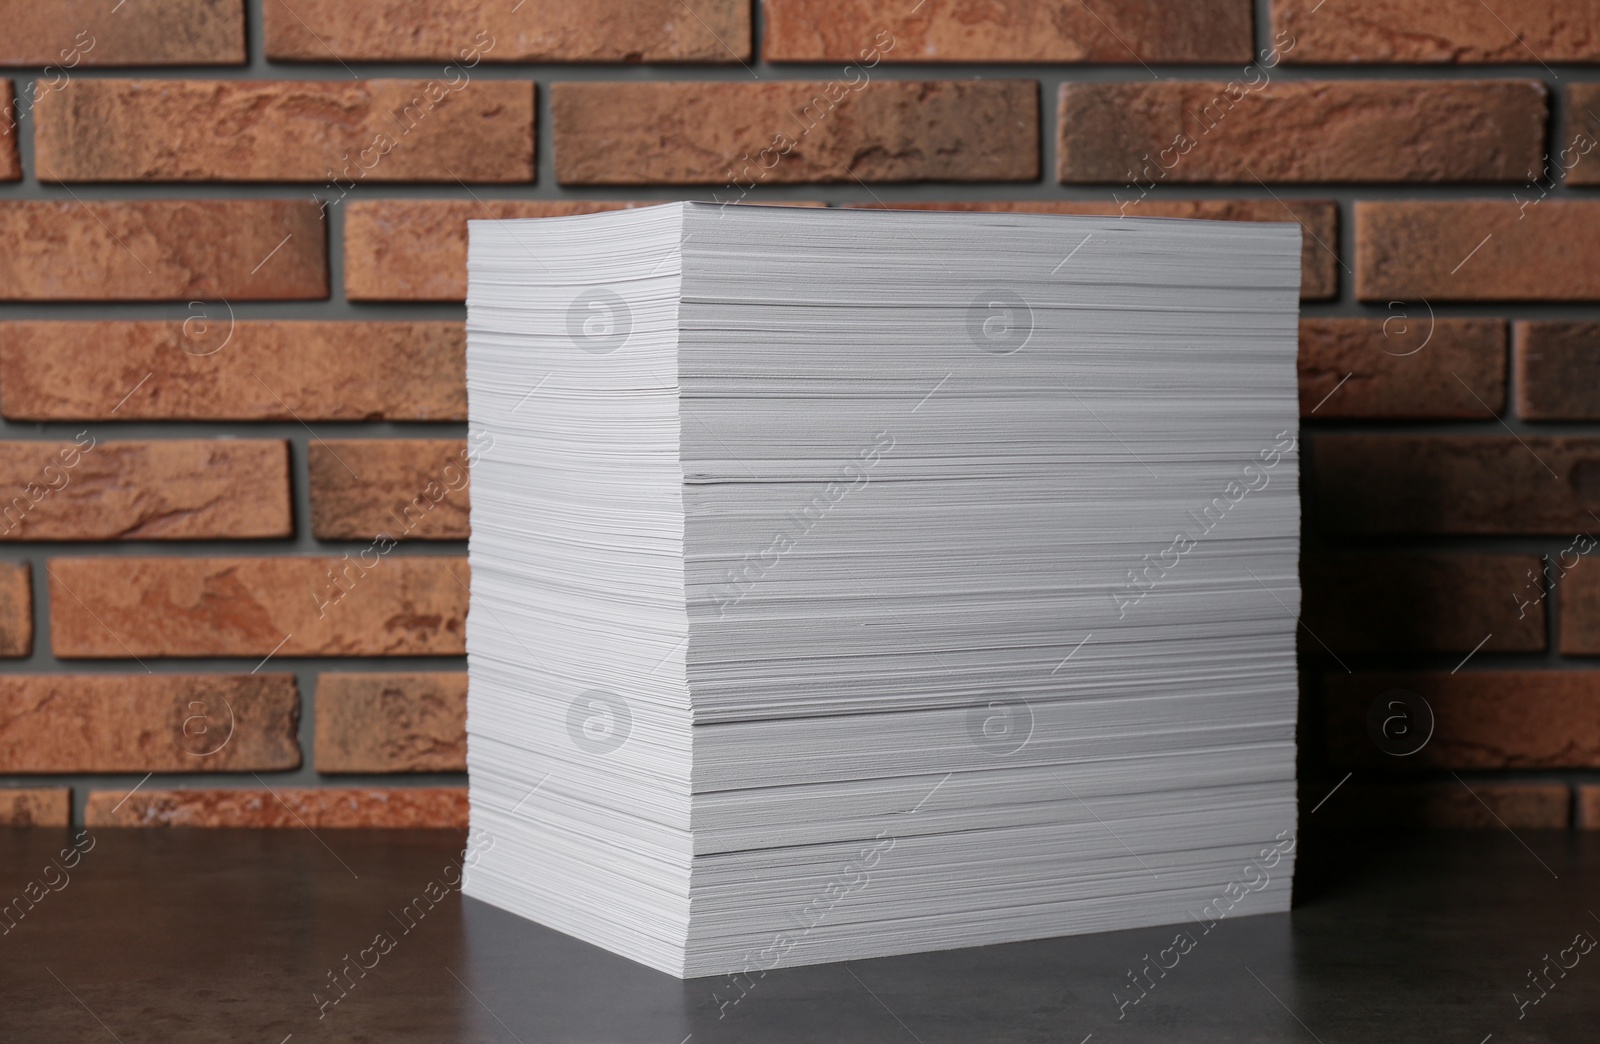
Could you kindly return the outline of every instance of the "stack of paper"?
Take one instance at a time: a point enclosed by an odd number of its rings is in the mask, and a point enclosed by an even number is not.
[[[1218,917],[1287,910],[1293,857],[1298,531],[1296,344],[1301,230],[1293,225],[998,214],[674,205],[573,217],[470,223],[468,357],[472,474],[469,748],[473,828],[485,835],[464,892],[680,977],[1167,923],[1200,930]]]

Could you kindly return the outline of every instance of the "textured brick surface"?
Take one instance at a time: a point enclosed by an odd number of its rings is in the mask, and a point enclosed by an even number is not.
[[[1523,321],[1515,324],[1514,359],[1517,389],[1517,413],[1525,419],[1600,421],[1600,322]]]
[[[190,557],[53,559],[50,563],[51,640],[55,656],[69,658],[237,656],[293,656],[462,655],[469,575],[465,558],[404,558],[382,550],[385,545],[378,543],[341,557],[201,558]]]
[[[1600,563],[1592,552],[1561,578],[1557,592],[1561,608],[1558,620],[1558,647],[1564,655],[1600,656]],[[1600,537],[1600,526],[1591,526],[1586,532]]]
[[[0,827],[65,827],[70,825],[71,788],[0,788]]]
[[[465,440],[368,439],[315,441],[308,449],[313,534],[320,539],[373,539],[382,534],[394,539],[465,539],[469,533],[468,454]]]
[[[493,200],[380,200],[350,202],[346,216],[344,276],[347,296],[352,300],[464,301],[466,293],[467,220],[501,220],[561,216],[631,207],[630,203],[551,202]]]
[[[533,180],[533,85],[527,82],[479,80],[454,87],[439,80],[249,81],[78,79],[36,106],[35,148],[42,179],[57,181],[274,181],[322,183],[330,196],[363,181],[528,182]]]
[[[1600,200],[1549,200],[1527,207],[1505,200],[1359,202],[1355,204],[1356,292],[1361,300],[1502,301],[1600,301]]]
[[[277,771],[297,769],[302,762],[297,737],[299,702],[294,676],[286,674],[226,675],[129,674],[125,675],[31,675],[0,678],[0,765],[16,773]]]
[[[0,79],[0,181],[17,181],[21,175],[20,159],[18,148],[18,134],[14,104],[16,100],[12,81]]]
[[[1543,602],[1524,608],[1522,616],[1511,595],[1528,584],[1528,573],[1537,574],[1542,561],[1535,555],[1326,553],[1306,555],[1302,560],[1302,621],[1313,637],[1300,637],[1301,652],[1324,656],[1323,642],[1337,656],[1369,652],[1470,652],[1482,642],[1482,651],[1542,651],[1546,646]]]
[[[870,0],[764,0],[765,19],[764,56],[770,61],[844,61],[871,68],[875,49],[886,62],[1037,62],[1176,63],[1185,62],[1246,63],[1252,58],[1252,16],[1250,0],[1148,0],[1096,5],[1094,10],[1076,0],[994,0],[981,4],[954,5],[931,3],[897,7]]]
[[[0,254],[0,300],[29,301],[230,299],[235,301],[325,298],[328,292],[325,230],[318,205],[304,200],[146,200],[0,201],[0,240],[8,245]]]
[[[0,441],[0,490],[16,491],[0,502],[0,540],[165,540],[288,537],[292,531],[288,446],[283,440],[201,440],[99,441],[86,433],[77,441]]]
[[[1600,767],[1600,671],[1463,671],[1459,673],[1384,673],[1330,674],[1323,679],[1324,724],[1331,761],[1339,767],[1490,769]],[[1422,696],[1435,718],[1431,738],[1416,752],[1399,757],[1382,751],[1368,733],[1368,710],[1376,701],[1385,704],[1393,689]]]
[[[462,772],[466,770],[466,673],[380,674],[324,673],[318,677],[316,697],[316,769],[324,773],[435,772]]]
[[[1521,181],[1543,153],[1547,105],[1543,85],[1530,81],[1428,83],[1424,81],[1267,82],[1258,78],[1253,85],[1239,80],[1206,82],[1069,83],[1060,87],[1060,181],[1146,185],[1152,182],[1390,182]]]
[[[1496,435],[1425,436],[1385,435],[1317,435],[1307,440],[1314,499],[1313,522],[1322,532],[1348,534],[1568,534],[1600,527],[1591,512],[1600,513],[1600,438]]]
[[[1319,826],[1325,818],[1329,825],[1388,828],[1481,829],[1562,829],[1570,825],[1571,789],[1564,783],[1507,783],[1472,780],[1465,784],[1456,782],[1382,785],[1347,784],[1318,813]]]
[[[23,658],[31,655],[33,638],[31,567],[26,563],[0,562],[0,658]]]
[[[1039,100],[1035,80],[858,82],[835,81],[726,83],[563,83],[551,88],[557,179],[564,184],[607,185],[663,184],[744,186],[754,183],[1033,180],[1039,176]]]
[[[1552,145],[1547,178],[1563,178],[1568,185],[1600,185],[1600,83],[1575,83],[1568,86],[1564,124]],[[1551,188],[1550,180],[1543,180],[1541,184],[1531,185],[1519,194],[1519,199],[1538,200]],[[1600,60],[1600,44],[1591,39],[1589,46],[1592,52],[1591,60]],[[1591,23],[1600,28],[1600,10],[1587,16]]]
[[[1284,55],[1287,62],[1338,64],[1356,62],[1439,63],[1508,63],[1521,64],[1594,61],[1600,58],[1600,8],[1572,0],[1521,0],[1516,4],[1487,4],[1479,0],[1337,0],[1329,4],[1314,0],[1272,0],[1272,29],[1291,33],[1296,45]]]
[[[1503,410],[1506,396],[1507,325],[1503,320],[1435,318],[1421,305],[1399,306],[1386,318],[1313,318],[1300,321],[1298,368],[1302,415],[1320,418],[1438,418],[1485,419]]]
[[[1302,225],[1302,300],[1319,300],[1335,296],[1338,286],[1337,228],[1338,214],[1334,203],[1318,201],[1232,200],[1168,200],[1151,198],[1122,205],[1115,202],[1073,201],[895,202],[891,204],[856,204],[868,208],[891,207],[895,209],[1067,214],[1107,216],[1120,214],[1132,218],[1177,218],[1271,222],[1294,221]]]
[[[464,329],[459,322],[309,322],[232,319],[226,305],[213,303],[193,309],[187,321],[33,321],[0,323],[0,414],[20,420],[465,420]]]
[[[84,822],[90,827],[225,827],[312,829],[362,827],[385,828],[466,828],[468,811],[466,788],[311,789],[275,787],[268,789],[186,790],[140,790],[130,796],[124,791],[95,791],[88,796]]]
[[[484,62],[533,61],[570,62],[695,62],[731,63],[751,57],[750,3],[746,0],[696,0],[690,9],[676,0],[543,0],[516,14],[521,5],[505,0],[294,0],[292,7],[270,2],[264,5],[266,52],[272,59],[326,62],[336,57],[353,61],[399,61],[429,59],[455,63],[455,79],[467,75],[474,65],[473,52]]]
[[[1584,784],[1575,788],[1576,808],[1578,819],[1576,825],[1585,829],[1600,829],[1600,785]]]
[[[122,5],[76,0],[0,0],[0,23],[6,30],[0,37],[0,66],[53,66],[62,71],[87,66],[229,65],[246,61],[244,0],[133,0],[133,11],[118,11]]]

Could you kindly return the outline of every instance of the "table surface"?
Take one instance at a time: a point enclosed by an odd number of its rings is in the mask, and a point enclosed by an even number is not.
[[[1162,976],[1153,966],[1141,1001],[1120,1010],[1114,997],[1138,996],[1127,976],[1173,940],[1174,928],[1155,928],[775,971],[758,978],[676,980],[448,890],[465,836],[454,832],[162,830],[99,830],[78,843],[90,847],[65,873],[49,869],[71,835],[37,829],[0,831],[0,910],[29,893],[39,901],[0,941],[0,1039],[28,1044],[324,1041],[663,1044],[734,1042],[1097,1042],[1422,1042],[1591,1041],[1600,1039],[1600,949],[1584,957],[1572,944],[1581,932],[1600,940],[1600,834],[1502,831],[1302,838],[1294,912],[1223,920]],[[409,927],[397,914],[418,896],[450,894]],[[380,932],[393,942],[374,950]]]

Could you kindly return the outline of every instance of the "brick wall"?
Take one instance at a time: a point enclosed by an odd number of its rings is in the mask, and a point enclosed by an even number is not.
[[[1531,827],[1600,826],[1600,229],[1600,2],[1586,0],[1270,0],[997,0],[980,6],[898,0],[598,0],[0,0],[0,233],[0,657],[0,823],[458,825],[464,821],[462,628],[468,589],[462,318],[466,219],[556,214],[683,198],[1299,221],[1305,234],[1301,367],[1305,462],[1304,816],[1347,821]],[[1422,750],[1403,755],[1369,727],[1394,694],[1435,729]]]

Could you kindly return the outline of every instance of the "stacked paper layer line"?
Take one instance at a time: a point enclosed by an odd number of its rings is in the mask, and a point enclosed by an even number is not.
[[[840,210],[679,204],[577,217],[470,223],[468,373],[473,502],[468,724],[473,828],[487,836],[465,878],[466,893],[681,977],[1067,934],[1287,910],[1293,862],[1299,527],[1296,356],[1300,229],[1293,225],[995,214]]]

